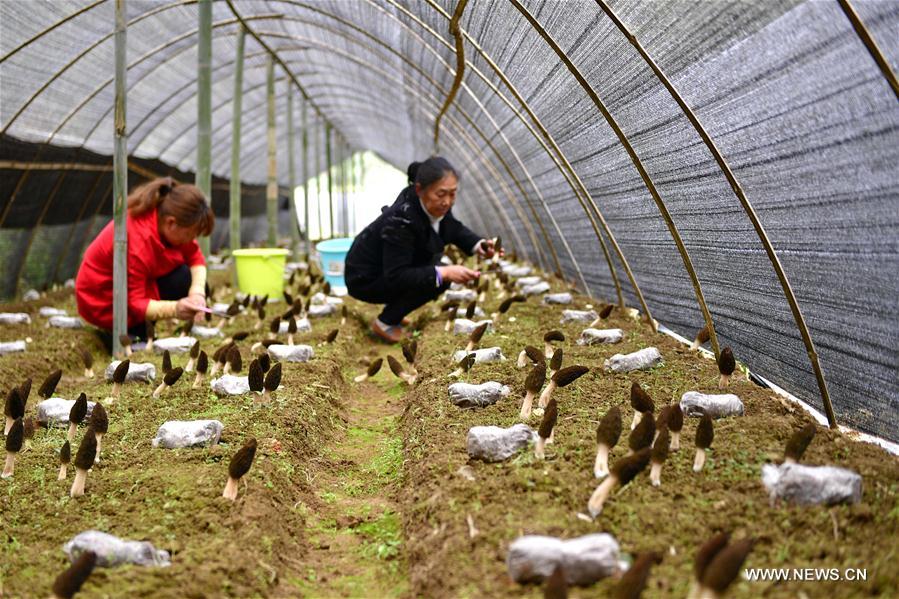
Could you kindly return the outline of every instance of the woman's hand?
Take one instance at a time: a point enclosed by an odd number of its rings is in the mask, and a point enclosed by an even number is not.
[[[491,239],[482,239],[476,247],[476,253],[488,259],[494,257],[495,253],[494,245],[494,241]],[[504,252],[501,250],[499,254],[500,256],[504,256]]]
[[[192,305],[199,308],[203,308],[207,307],[205,295],[200,293],[192,293],[187,296],[187,298]],[[195,323],[202,323],[205,315],[201,312],[197,312],[194,316]]]
[[[197,298],[189,296],[178,300],[176,304],[176,318],[183,320],[188,320],[195,317],[195,315],[199,314],[195,300]],[[203,300],[203,304],[205,304],[205,300]]]
[[[477,279],[480,275],[480,272],[470,269],[460,265],[453,265],[449,266],[441,266],[437,268],[443,280],[455,283],[464,284]]]

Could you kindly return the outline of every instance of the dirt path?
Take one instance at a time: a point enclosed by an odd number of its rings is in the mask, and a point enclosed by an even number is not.
[[[346,430],[336,436],[331,447],[324,448],[324,455],[332,467],[312,469],[317,473],[312,483],[319,501],[316,506],[307,506],[306,525],[311,551],[301,559],[306,570],[284,579],[278,595],[295,596],[299,592],[306,597],[395,597],[404,595],[408,590],[407,569],[402,557],[401,516],[397,513],[396,490],[400,482],[402,463],[402,441],[397,432],[397,419],[402,410],[402,389],[391,379],[381,375],[374,382],[350,383],[345,401],[347,424]]]

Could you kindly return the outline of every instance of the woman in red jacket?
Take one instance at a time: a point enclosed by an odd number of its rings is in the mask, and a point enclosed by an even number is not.
[[[127,323],[129,335],[142,338],[146,336],[145,321],[172,318],[188,320],[196,315],[198,307],[205,307],[205,291],[206,273],[205,260],[195,239],[201,235],[210,235],[214,226],[214,215],[202,192],[193,185],[176,183],[170,178],[160,178],[143,185],[132,191],[127,200]],[[76,279],[76,299],[79,313],[84,320],[102,329],[111,330],[113,318],[113,223],[109,222],[87,249]]]

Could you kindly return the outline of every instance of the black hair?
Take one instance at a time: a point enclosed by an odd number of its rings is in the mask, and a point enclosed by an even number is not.
[[[459,176],[455,168],[445,158],[438,156],[433,156],[418,165],[415,174],[415,183],[420,185],[422,189],[426,188],[441,179],[448,174],[453,174],[458,180]]]
[[[418,169],[421,164],[420,162],[414,161],[408,165],[407,170],[407,179],[409,185],[413,185],[416,181],[416,177]]]

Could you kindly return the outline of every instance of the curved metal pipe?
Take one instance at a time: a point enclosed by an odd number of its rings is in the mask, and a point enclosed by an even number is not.
[[[439,112],[435,121],[434,130],[434,150],[435,154],[439,153],[439,142],[440,122],[446,112],[451,105],[458,91],[464,76],[465,63],[464,50],[464,44],[460,31],[459,22],[467,4],[468,0],[459,0],[457,4],[449,25],[449,31],[453,35],[455,42],[456,68],[453,83],[444,103]]]
[[[837,425],[836,420],[826,383],[810,333],[784,269],[763,226],[731,168],[692,109],[673,85],[668,78],[622,21],[602,2],[598,3],[604,11],[637,50],[679,106],[709,150],[731,187],[741,206],[752,224],[777,276],[804,344],[813,369],[828,419],[829,425],[834,429]]]
[[[625,303],[621,286],[610,254],[597,224],[594,213],[598,216],[608,236],[612,235],[604,219],[581,181],[552,136],[502,70],[471,36],[463,30],[463,35],[490,67],[521,105],[542,135],[537,135],[532,127],[512,104],[484,74],[469,61],[468,65],[494,93],[520,120],[547,153],[571,189],[588,219],[601,248],[617,293],[619,305],[624,308]],[[426,24],[393,0],[385,0],[418,24],[441,42],[446,42]],[[431,0],[425,0],[438,12],[449,20],[449,15],[438,5]],[[588,204],[594,209],[592,213]]]
[[[899,99],[899,83],[896,76],[873,37],[866,27],[849,0],[838,0],[839,5],[847,17],[856,33],[865,46],[877,65],[898,99]]]

